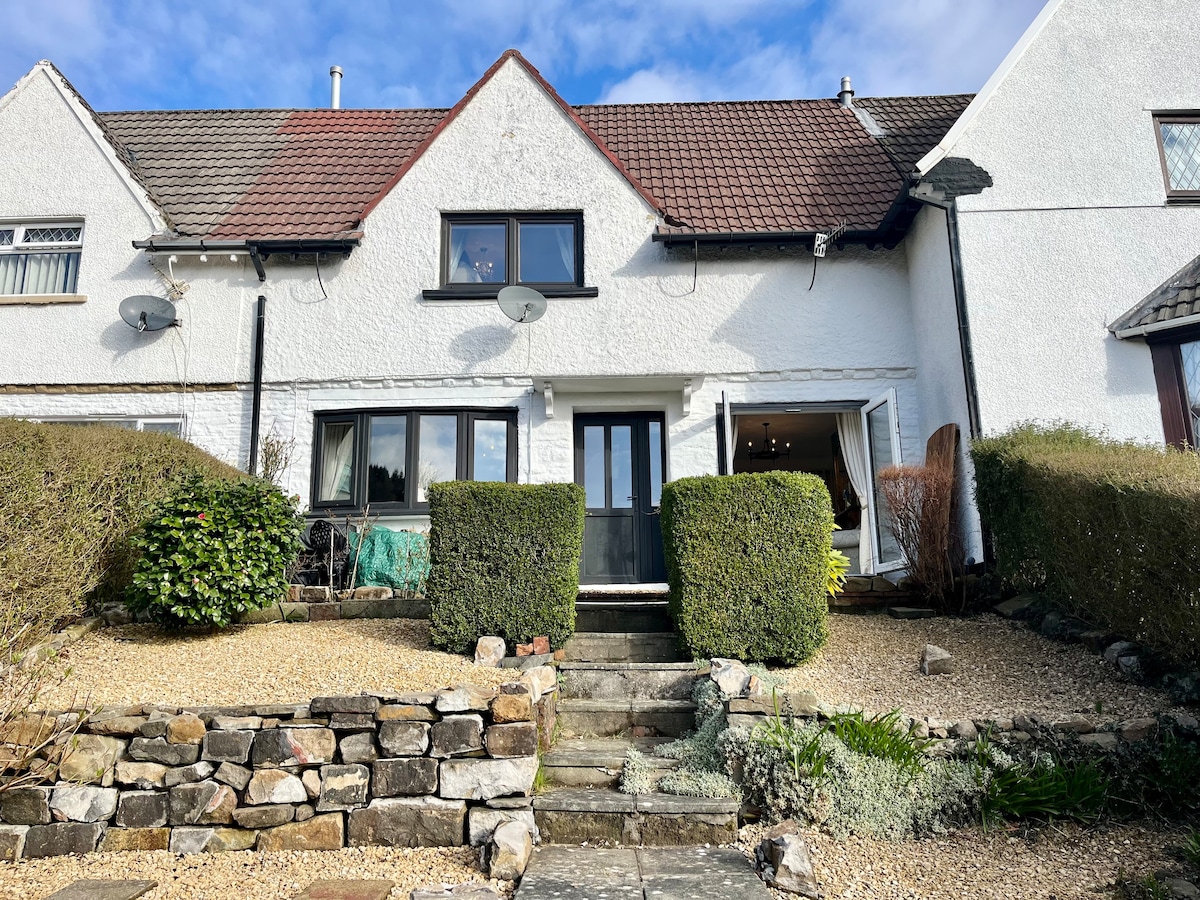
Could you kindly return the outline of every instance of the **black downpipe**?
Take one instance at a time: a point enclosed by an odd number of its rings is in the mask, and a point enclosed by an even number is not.
[[[252,413],[251,420],[250,446],[248,472],[252,475],[257,475],[262,390],[265,323],[265,308],[267,300],[266,295],[258,295],[256,309],[253,367]]]

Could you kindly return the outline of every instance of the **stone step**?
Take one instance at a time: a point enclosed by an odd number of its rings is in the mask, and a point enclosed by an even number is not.
[[[389,880],[336,879],[315,881],[299,894],[293,900],[385,900],[392,892],[393,882]]]
[[[576,604],[576,627],[577,631],[604,633],[638,633],[673,632],[674,626],[666,600],[633,597],[596,599],[581,594]]]
[[[577,631],[568,641],[564,648],[566,661],[589,662],[680,662],[685,660],[679,646],[679,637],[673,632],[599,632]]]
[[[548,782],[559,786],[582,787],[608,787],[617,785],[622,774],[627,751],[632,747],[641,750],[655,768],[665,771],[676,767],[676,760],[658,758],[650,756],[654,747],[671,739],[659,737],[655,738],[578,738],[560,739],[551,751],[542,756],[541,762]]]
[[[684,700],[608,699],[563,699],[557,703],[557,721],[565,736],[589,736],[604,737],[628,734],[635,728],[644,736],[678,737],[695,728],[695,703]]]
[[[695,663],[562,662],[559,669],[562,679],[560,698],[601,699],[668,699],[685,700],[691,698],[697,670]]]
[[[157,887],[157,882],[152,880],[114,880],[86,879],[74,882],[66,887],[46,896],[45,900],[135,900]]]
[[[685,846],[709,844],[726,844],[736,839],[740,802],[735,799],[716,799],[685,797],[657,793],[632,795],[605,788],[561,788],[539,794],[533,799],[534,814],[544,842],[551,844],[621,844],[637,846]]]

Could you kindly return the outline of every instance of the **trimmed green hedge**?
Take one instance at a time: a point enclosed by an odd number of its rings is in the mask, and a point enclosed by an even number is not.
[[[187,443],[171,436],[101,425],[76,426],[41,424],[0,417],[0,640],[27,624],[25,638],[36,637],[105,600],[119,600],[130,581],[136,554],[128,541],[155,505],[169,494],[180,477],[195,473],[236,480],[246,476]]]
[[[479,636],[498,635],[512,642],[525,642],[544,634],[554,648],[561,648],[574,631],[584,516],[584,490],[576,484],[519,484],[459,481],[434,484],[430,489],[430,574],[425,593],[431,604],[431,639],[435,645],[459,653],[471,653]]]
[[[975,466],[977,499],[981,516],[993,536],[999,573],[1008,586],[1020,590],[1036,590],[1080,617],[1139,642],[1182,664],[1200,664],[1200,454],[1108,441],[1077,427],[1024,425],[1002,436],[974,441],[971,451]]]
[[[827,639],[827,570],[834,522],[829,492],[820,477],[800,473],[770,472],[685,478],[664,485],[662,508],[664,547],[671,588],[671,612],[687,646],[696,658],[727,657],[745,660],[779,660],[795,665],[811,658]]]

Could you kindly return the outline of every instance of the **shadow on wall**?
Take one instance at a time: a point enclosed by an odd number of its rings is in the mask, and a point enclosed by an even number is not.
[[[1109,395],[1120,396],[1142,396],[1157,397],[1157,387],[1154,379],[1149,346],[1142,341],[1120,340],[1109,332],[1104,339],[1106,388]]]
[[[463,363],[464,372],[471,373],[480,364],[504,355],[515,345],[522,326],[508,327],[497,324],[478,326],[462,332],[449,343],[448,350],[453,356]]]

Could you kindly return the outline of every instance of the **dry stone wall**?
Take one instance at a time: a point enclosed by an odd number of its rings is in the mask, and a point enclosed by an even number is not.
[[[103,850],[168,850],[179,853],[231,850],[315,850],[367,845],[414,846],[485,845],[500,824],[516,820],[535,832],[531,799],[540,745],[547,748],[553,727],[555,679],[530,671],[496,689],[467,684],[434,692],[318,697],[305,704],[186,709],[142,706],[104,711],[83,726],[60,761],[57,783],[0,792],[0,859],[32,858]]]

